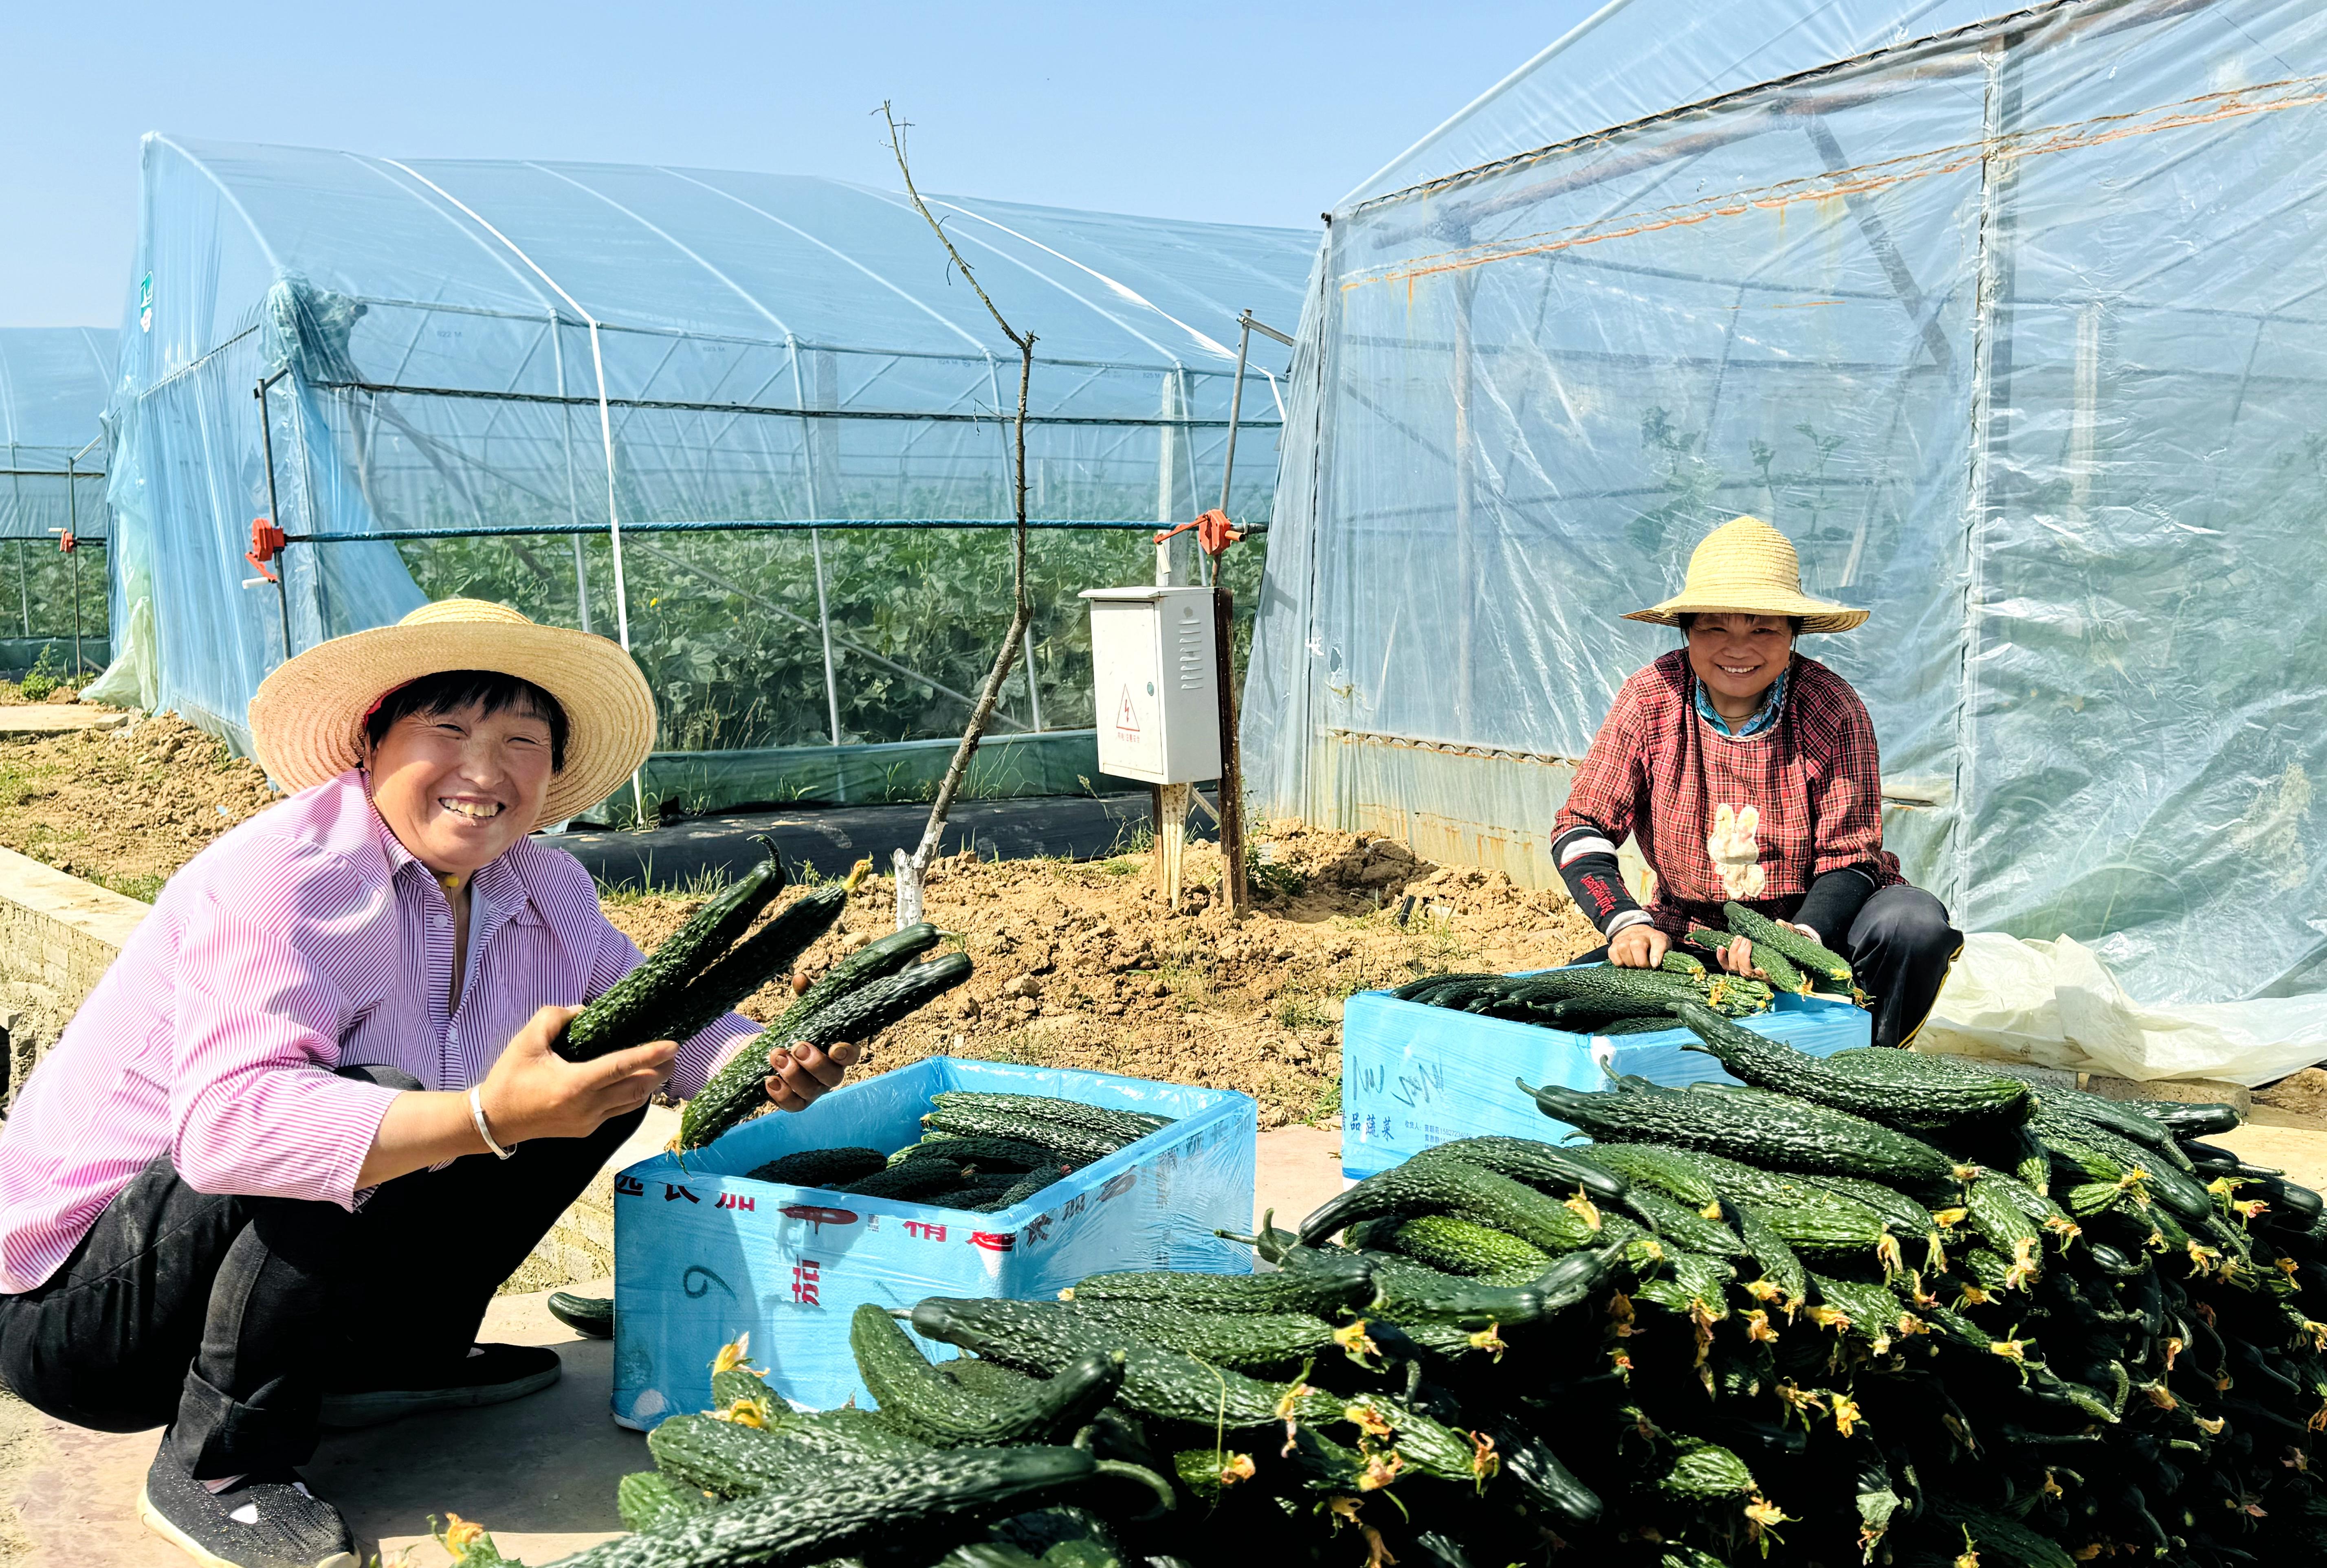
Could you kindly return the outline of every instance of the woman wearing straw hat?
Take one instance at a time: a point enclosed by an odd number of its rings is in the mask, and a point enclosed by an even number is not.
[[[500,605],[455,599],[306,651],[269,675],[249,708],[257,758],[292,796],[222,837],[177,873],[14,1104],[0,1148],[0,1381],[53,1417],[105,1431],[168,1427],[139,1500],[145,1523],[205,1563],[252,1568],[353,1568],[353,1545],[340,1514],[299,1480],[320,1428],[516,1398],[556,1380],[558,1358],[544,1348],[472,1344],[488,1300],[633,1129],[658,1084],[690,1095],[754,1024],[733,1013],[686,1043],[657,1042],[575,1066],[547,1049],[562,1022],[640,962],[640,951],[603,919],[590,874],[528,833],[608,797],[645,759],[656,723],[650,691],[629,655],[605,639],[535,624]],[[845,1046],[771,1061],[771,1099],[796,1110],[839,1082],[855,1052]]]
[[[1804,932],[1850,960],[1859,987],[1869,994],[1874,1045],[1905,1045],[1928,1014],[1961,942],[1939,899],[1905,882],[1896,857],[1883,847],[1878,750],[1871,722],[1856,693],[1836,673],[1794,650],[1802,632],[1839,633],[1861,625],[1867,612],[1804,596],[1793,546],[1767,522],[1743,516],[1714,530],[1694,552],[1681,593],[1626,619],[1679,627],[1687,641],[1627,679],[1576,776],[1555,828],[1554,859],[1578,904],[1609,939],[1605,956],[1621,966],[1656,967],[1675,938],[1693,927],[1724,928],[1723,904],[1734,900]],[[1657,878],[1649,908],[1641,910],[1618,873],[1617,845],[1634,835]],[[1728,970],[1764,978],[1742,937],[1719,952]]]

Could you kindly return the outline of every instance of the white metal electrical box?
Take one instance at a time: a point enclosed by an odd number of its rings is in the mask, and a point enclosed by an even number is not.
[[[1105,772],[1153,783],[1173,784],[1216,779],[1220,772],[1220,719],[1211,588],[1190,586],[1099,589],[1082,592],[1090,607],[1098,763]]]

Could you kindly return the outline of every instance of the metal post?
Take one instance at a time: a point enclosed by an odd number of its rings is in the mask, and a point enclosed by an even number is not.
[[[820,530],[809,530],[818,599],[818,618],[828,714],[828,731],[831,743],[836,750],[842,743],[842,733],[838,716],[836,682],[824,565],[821,555]],[[803,417],[801,424],[803,468],[811,518],[823,515],[815,449],[815,433],[810,421]],[[804,409],[808,407],[797,340],[787,332],[787,346],[791,363],[796,403]],[[819,394],[823,391],[820,362]]]
[[[586,570],[586,554],[578,528],[579,521],[569,410],[561,404],[559,415],[568,490],[569,519],[578,529],[572,540],[576,587],[578,629],[587,633],[592,630]],[[564,369],[559,320],[553,311],[548,322],[558,394],[562,400],[566,391]]]
[[[15,556],[20,592],[23,635],[29,641],[33,636],[29,609],[29,590],[24,558],[24,543],[21,539],[16,542]]]
[[[1022,635],[1022,648],[1027,679],[1031,717],[1034,731],[1039,733],[1045,728],[1041,707],[1030,618],[1029,622]]]
[[[817,593],[831,744],[837,749],[842,743],[842,733],[838,715],[836,677],[825,574],[820,547],[820,530],[810,529],[810,536]]]
[[[79,453],[68,455],[67,464],[68,484],[68,537],[75,540],[75,547],[70,553],[72,558],[74,605],[74,673],[77,685],[82,673],[80,581],[77,518],[77,477],[75,471]]]
[[[253,392],[259,406],[270,523],[278,529],[282,527],[278,506],[267,394],[273,383],[289,373],[288,367],[259,380]],[[276,574],[285,663],[293,657],[293,645],[287,602],[288,555],[277,555],[282,564]]]

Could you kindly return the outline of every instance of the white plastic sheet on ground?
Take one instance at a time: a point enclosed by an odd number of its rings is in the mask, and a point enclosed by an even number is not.
[[[2102,1072],[2136,1080],[2212,1078],[2260,1086],[2327,1058],[2327,997],[2313,996],[2155,1006],[2135,1002],[2089,948],[2066,936],[2051,941],[2018,939],[2000,933],[1973,933],[1916,1044],[1925,1050],[2001,1058],[2061,1069]]]

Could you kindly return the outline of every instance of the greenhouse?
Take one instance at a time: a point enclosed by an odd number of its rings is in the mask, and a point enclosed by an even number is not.
[[[0,670],[25,671],[45,653],[57,673],[69,676],[76,669],[76,636],[80,664],[101,668],[107,661],[106,546],[109,530],[105,494],[107,454],[102,419],[111,386],[116,341],[112,331],[91,328],[0,328]],[[68,534],[74,539],[72,551],[60,548]]]
[[[111,494],[118,519],[113,611],[127,630],[116,677],[143,697],[245,745],[243,706],[269,668],[321,639],[390,621],[427,598],[467,593],[623,639],[658,689],[662,733],[646,797],[697,810],[754,801],[919,799],[930,789],[1009,619],[1009,431],[1018,359],[902,194],[821,178],[610,164],[409,161],[316,149],[204,144],[155,134],[144,144],[141,238],[123,340]],[[1315,249],[1308,234],[932,197],[949,234],[1014,325],[1038,337],[1026,434],[1036,616],[1021,670],[1005,688],[974,787],[984,793],[1078,791],[1096,776],[1082,587],[1154,580],[1154,530],[1219,503],[1246,311],[1289,327]],[[1254,335],[1230,509],[1265,524],[1273,490],[1283,351]]]
[[[1708,528],[1743,512],[1774,520],[1799,547],[1808,593],[1872,609],[1864,630],[1808,645],[1864,694],[1883,744],[1887,838],[1966,929],[2090,943],[2139,998],[2182,1003],[2287,995],[2327,987],[2327,851],[2313,795],[2327,764],[2327,682],[2307,653],[2327,644],[2321,489],[2327,473],[2327,302],[2315,264],[2327,225],[2327,14],[2301,0],[2085,0],[2009,10],[1968,0],[1772,0],[1718,7],[1618,0],[1340,202],[1304,313],[1245,728],[1250,784],[1263,809],[1395,834],[1436,859],[1500,865],[1525,882],[1554,883],[1545,851],[1566,782],[1624,677],[1673,642],[1618,615],[1667,596]]]

